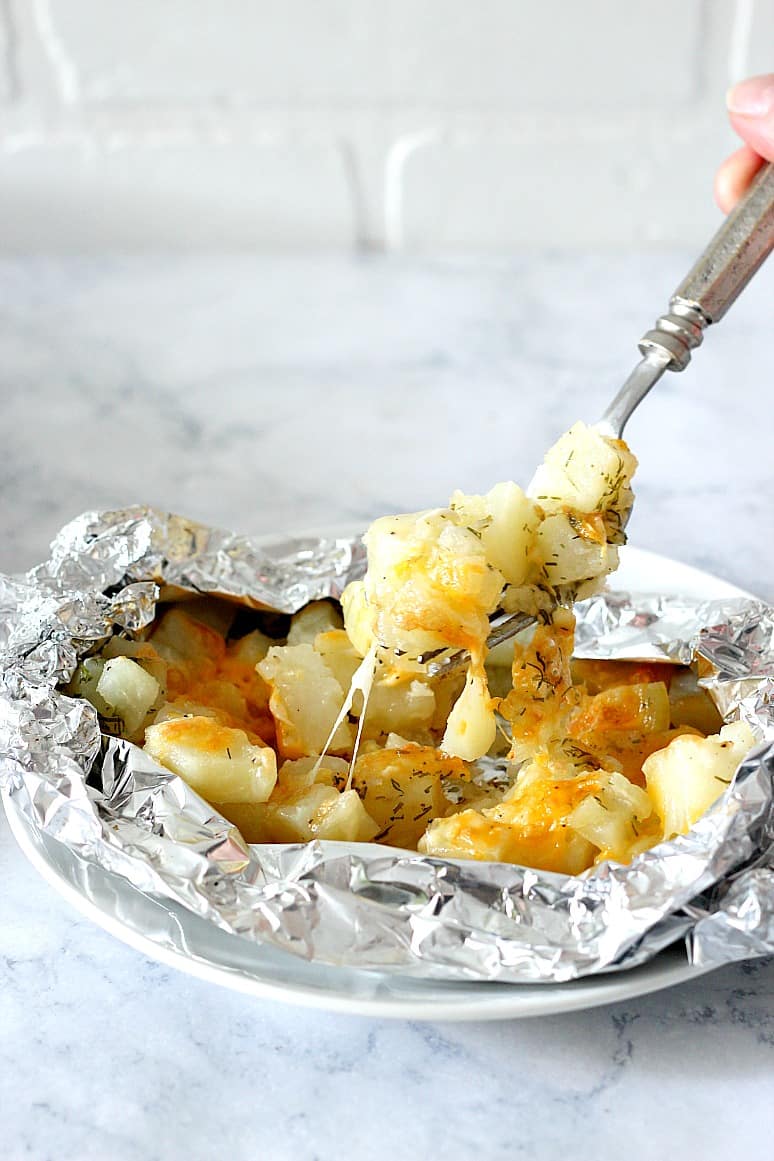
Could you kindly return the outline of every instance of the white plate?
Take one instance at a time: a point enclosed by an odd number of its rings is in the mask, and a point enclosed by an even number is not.
[[[460,1021],[517,1018],[576,1010],[625,1000],[701,976],[702,970],[689,966],[681,947],[669,949],[642,967],[564,984],[517,985],[479,982],[447,983],[409,979],[373,972],[361,972],[306,962],[285,953],[231,936],[175,904],[146,896],[122,878],[84,861],[54,839],[35,833],[13,799],[5,792],[2,798],[12,832],[31,863],[55,889],[95,923],[147,956],[221,985],[262,998],[278,999],[300,1005],[381,1018],[404,1018]],[[617,589],[658,591],[712,599],[751,595],[726,582],[690,567],[646,551],[626,548],[615,579]]]

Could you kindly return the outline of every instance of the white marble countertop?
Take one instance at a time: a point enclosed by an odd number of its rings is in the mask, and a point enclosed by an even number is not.
[[[576,417],[595,418],[634,360],[636,343],[688,266],[688,254],[640,256],[536,254],[501,260],[278,258],[21,259],[0,261],[0,368],[3,415],[1,570],[16,571],[40,560],[56,528],[83,509],[147,502],[250,533],[367,520],[380,513],[441,503],[453,487],[481,491],[503,477],[525,480],[549,443]],[[733,966],[667,992],[583,1013],[492,1025],[407,1024],[330,1015],[249,999],[163,968],[115,941],[73,912],[27,865],[2,821],[0,825],[0,1020],[2,1152],[6,1158],[148,1161],[209,1156],[286,1161],[446,1156],[612,1159],[770,1157],[774,1117],[774,963]],[[766,270],[682,376],[663,380],[626,433],[641,461],[632,542],[680,558],[774,600],[774,539],[772,535],[772,270]]]

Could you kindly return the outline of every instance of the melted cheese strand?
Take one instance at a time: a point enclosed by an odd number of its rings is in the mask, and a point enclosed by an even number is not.
[[[316,778],[327,752],[338,729],[352,709],[355,694],[360,691],[363,696],[363,705],[360,717],[350,765],[346,789],[351,789],[352,773],[360,744],[367,706],[373,685],[376,668],[377,645],[373,645],[368,651],[351,678],[350,686],[339,713],[334,722],[322,751],[313,768],[313,777]]]

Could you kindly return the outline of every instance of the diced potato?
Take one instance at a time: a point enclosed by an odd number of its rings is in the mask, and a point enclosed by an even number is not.
[[[272,647],[258,667],[258,672],[271,688],[269,706],[275,722],[279,755],[283,758],[294,758],[323,753],[331,731],[344,704],[344,695],[338,682],[321,657],[309,643],[294,646]],[[346,720],[339,724],[326,749],[337,756],[350,753],[354,742],[353,730]]]
[[[141,665],[127,657],[119,656],[106,661],[96,688],[97,692],[114,714],[121,718],[125,726],[125,735],[132,741],[142,733],[142,727],[161,693],[159,683]]]
[[[335,841],[368,841],[374,837],[378,828],[374,820],[370,818],[359,796],[352,790],[341,793],[329,785],[316,783],[292,793],[276,793],[272,800],[261,810],[260,815],[243,821],[251,824],[248,829],[253,834],[260,830],[260,841],[298,843],[315,839]],[[230,812],[226,816],[242,826]]]
[[[583,799],[599,790],[599,779],[594,775],[551,778],[551,771],[537,765],[521,774],[515,787],[499,805],[481,810],[468,809],[433,822],[418,845],[420,850],[435,857],[466,858],[515,863],[550,871],[577,874],[591,866],[595,853],[595,846],[567,823],[572,812]]]
[[[272,802],[266,812],[267,818],[267,827],[272,837],[270,841],[295,843],[308,841],[317,836],[316,820],[320,814],[324,819],[325,814],[339,798],[339,793],[335,788],[321,784],[314,784],[295,793],[289,794],[279,801]]]
[[[364,581],[352,581],[343,591],[341,601],[344,614],[346,632],[354,648],[361,657],[365,657],[372,645],[374,638],[374,623],[373,612],[368,602]]]
[[[637,461],[624,442],[604,436],[597,429],[577,422],[548,452],[543,465],[539,466],[527,493],[547,512],[570,508],[582,513],[604,512],[610,543],[624,543],[623,531],[633,500],[630,483]]]
[[[180,607],[173,607],[165,612],[152,634],[151,639],[153,645],[162,656],[175,663],[186,662],[194,662],[201,666],[207,661],[218,664],[225,655],[225,641],[222,635],[186,612]]]
[[[380,645],[393,651],[392,663],[405,667],[408,659],[447,646],[479,651],[488,631],[488,615],[496,605],[505,578],[486,560],[479,533],[456,523],[457,516],[450,508],[376,520],[365,536],[370,561],[364,591],[375,614],[372,628]],[[350,612],[347,608],[347,622],[350,626]]]
[[[617,566],[618,559],[616,550],[607,544],[605,529],[601,516],[583,516],[570,511],[563,511],[545,516],[536,533],[536,550],[541,562],[546,583],[553,587],[576,584],[582,580],[603,578]]]
[[[365,810],[361,801],[354,791],[341,793],[329,786],[316,783],[310,787],[280,799],[258,804],[244,804],[226,803],[214,804],[219,812],[237,827],[248,843],[301,843],[316,840],[359,842],[371,841],[378,828]]]
[[[434,716],[436,707],[435,694],[429,685],[416,680],[409,674],[389,674],[374,683],[367,704],[363,736],[370,737],[388,733],[392,730],[409,735],[421,730],[427,730]]]
[[[146,730],[145,750],[155,760],[181,777],[198,793],[211,802],[254,803],[267,801],[274,787],[277,777],[276,757],[272,748],[252,743],[244,731],[227,727],[209,716],[170,719],[151,725]]]
[[[227,658],[238,662],[254,669],[259,662],[263,660],[271,647],[278,643],[257,629],[242,637],[229,642],[226,648]]]
[[[137,663],[157,681],[163,697],[166,690],[167,664],[150,642],[144,641],[133,641],[115,634],[107,643],[102,650],[102,656],[105,660],[121,656],[128,657]]]
[[[310,603],[292,616],[287,639],[287,645],[295,645],[305,643],[312,644],[319,633],[341,629],[343,624],[343,618],[338,609],[329,600],[319,600]]]
[[[321,840],[359,842],[373,840],[380,829],[374,819],[368,814],[362,801],[354,789],[336,794],[337,797],[318,810],[313,821],[313,836]]]
[[[651,755],[643,765],[648,793],[662,822],[664,839],[687,832],[730,785],[737,767],[754,744],[755,739],[749,727],[742,721],[722,727],[719,734],[705,738],[689,735],[678,737],[666,748]]]
[[[578,833],[565,826],[548,834],[537,832],[529,826],[522,827],[488,817],[491,812],[488,808],[483,813],[473,809],[466,809],[447,818],[439,818],[432,822],[418,844],[419,851],[436,858],[451,858],[510,863],[569,874],[578,874],[592,865],[594,847]]]
[[[513,585],[521,585],[527,578],[533,545],[534,534],[539,519],[534,504],[516,484],[507,482],[496,485],[484,496],[466,495],[458,491],[451,496],[450,507],[465,524],[473,527],[480,536],[482,546],[487,559],[503,576],[506,582]]]
[[[316,783],[332,786],[338,790],[342,790],[346,784],[349,772],[349,763],[342,759],[327,755],[323,757],[313,755],[284,762],[278,772],[278,789],[290,792],[296,792]]]
[[[232,725],[224,711],[209,706],[203,705],[181,697],[170,701],[163,702],[153,718],[153,724],[186,717],[209,717],[226,725]]]
[[[637,785],[644,785],[642,764],[650,754],[666,746],[677,735],[670,728],[670,705],[666,686],[660,681],[609,687],[591,697],[576,689],[572,692],[578,699],[576,708],[571,710],[566,729],[566,738],[562,745],[564,752],[584,765],[590,761],[607,769],[619,770]],[[680,732],[690,732],[684,728]]]
[[[602,746],[607,742],[643,733],[662,732],[669,729],[671,712],[668,691],[662,682],[625,685],[607,689],[593,696],[584,697],[570,719],[569,737],[584,739],[595,747]]]
[[[644,829],[643,825],[653,813],[653,804],[645,791],[631,783],[626,777],[617,773],[600,771],[597,776],[599,785],[595,793],[587,795],[568,817],[567,824],[600,849],[596,860],[611,859],[624,862],[630,858],[633,845],[638,845]],[[651,832],[655,840],[657,829],[653,827]]]
[[[349,637],[346,631],[340,629],[321,632],[315,638],[313,644],[315,651],[319,653],[339,683],[344,694],[349,691],[351,681],[362,659]]]
[[[446,778],[466,779],[469,771],[459,759],[448,757],[429,747],[410,746],[404,749],[380,750],[360,757],[356,762],[352,777],[352,785],[362,799],[369,814],[378,824],[377,841],[403,847],[414,847],[431,819],[446,812],[450,806],[443,792],[443,783]]]

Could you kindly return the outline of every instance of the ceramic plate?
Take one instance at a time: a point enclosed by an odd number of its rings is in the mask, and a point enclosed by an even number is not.
[[[11,829],[27,858],[54,888],[94,922],[145,955],[205,979],[248,994],[313,1007],[374,1017],[444,1020],[478,1020],[520,1018],[588,1008],[631,998],[701,976],[702,971],[688,965],[681,947],[669,949],[642,967],[569,983],[517,985],[481,982],[446,983],[408,979],[375,972],[361,972],[306,962],[285,953],[232,936],[175,904],[145,895],[123,879],[81,859],[56,840],[37,834],[7,792],[2,798]],[[658,555],[629,547],[621,551],[621,564],[615,578],[616,587],[629,590],[671,592],[699,598],[743,597],[751,595],[713,576]]]

